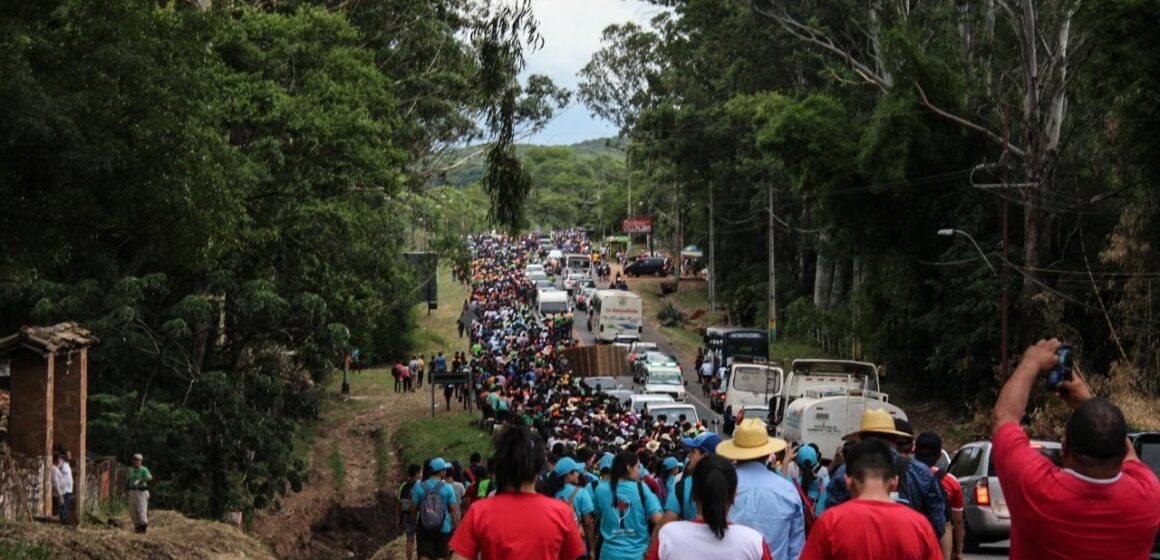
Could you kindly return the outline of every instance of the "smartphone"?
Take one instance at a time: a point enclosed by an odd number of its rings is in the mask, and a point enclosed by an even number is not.
[[[1064,345],[1057,350],[1057,356],[1058,362],[1055,368],[1049,373],[1048,382],[1048,387],[1053,391],[1058,391],[1061,383],[1072,379],[1072,350],[1070,346]]]

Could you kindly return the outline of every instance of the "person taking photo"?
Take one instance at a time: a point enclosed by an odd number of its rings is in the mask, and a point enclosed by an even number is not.
[[[1148,558],[1160,525],[1160,483],[1150,469],[1139,461],[1128,438],[1127,424],[1121,409],[1107,400],[1095,398],[1077,370],[1059,384],[1057,393],[1072,411],[1065,427],[1062,448],[1062,468],[1031,447],[1029,437],[1020,425],[1036,378],[1059,365],[1060,340],[1041,340],[1024,351],[1021,362],[1002,389],[992,414],[992,456],[1011,516],[1010,553],[1011,560],[1095,558],[1110,560]]]

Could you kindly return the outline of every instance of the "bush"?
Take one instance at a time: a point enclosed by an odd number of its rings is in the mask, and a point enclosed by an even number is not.
[[[663,326],[670,327],[679,327],[683,325],[687,322],[687,315],[671,303],[665,303],[667,304],[658,311],[657,318]]]

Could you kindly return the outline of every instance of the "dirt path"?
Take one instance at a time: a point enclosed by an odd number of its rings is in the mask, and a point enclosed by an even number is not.
[[[279,507],[257,516],[252,527],[253,534],[271,547],[278,558],[297,560],[317,560],[343,558],[368,558],[398,534],[395,490],[401,483],[404,467],[396,457],[395,434],[401,421],[426,413],[424,392],[400,394],[369,391],[360,396],[358,379],[352,383],[354,396],[348,400],[334,403],[316,434],[310,457],[309,479],[302,492],[282,497]],[[388,445],[389,456],[385,479],[380,485],[376,430],[383,430],[383,441]],[[339,462],[345,474],[340,484],[337,479],[334,468]],[[359,375],[386,375],[382,372],[365,372]]]

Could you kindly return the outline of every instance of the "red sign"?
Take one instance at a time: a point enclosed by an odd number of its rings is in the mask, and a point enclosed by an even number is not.
[[[628,216],[622,220],[622,231],[625,233],[652,233],[652,216]]]

